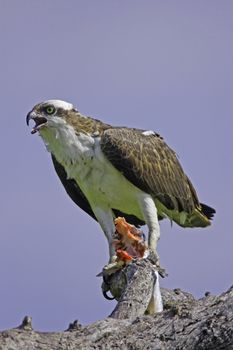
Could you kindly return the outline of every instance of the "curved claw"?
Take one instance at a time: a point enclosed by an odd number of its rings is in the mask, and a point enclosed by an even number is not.
[[[115,298],[116,297],[112,297],[108,296],[107,291],[102,290],[104,291],[102,291],[104,297],[108,300],[114,300]]]

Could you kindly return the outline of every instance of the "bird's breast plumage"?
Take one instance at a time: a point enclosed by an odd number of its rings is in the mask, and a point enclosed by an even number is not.
[[[97,134],[77,133],[73,127],[66,125],[55,130],[42,130],[41,135],[49,152],[53,154],[59,163],[64,167],[67,174],[67,178],[75,180],[85,195],[92,207],[97,206],[118,209],[130,214],[134,213],[143,220],[141,210],[138,204],[138,197],[141,195],[142,191],[129,182],[120,171],[115,168],[105,156],[101,149],[101,137]]]
[[[54,155],[58,162],[64,166],[67,172],[68,178],[74,177],[74,173],[77,175],[79,172],[81,177],[85,177],[87,169],[91,162],[94,156],[95,138],[88,134],[82,133],[83,132],[78,133],[71,125],[65,123],[56,128],[48,128],[41,130],[40,135],[43,139],[45,144],[48,151]]]

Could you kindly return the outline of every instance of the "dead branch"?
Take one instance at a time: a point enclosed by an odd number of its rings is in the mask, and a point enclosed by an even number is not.
[[[154,279],[149,261],[146,259],[141,262],[135,262],[126,272],[125,285],[123,282],[119,290],[114,292],[114,285],[117,286],[116,280],[110,284],[112,293],[118,293],[119,303],[109,318],[84,327],[76,321],[70,324],[69,328],[64,332],[50,333],[38,332],[32,329],[31,317],[25,317],[22,324],[17,328],[0,332],[0,350],[61,350],[128,349],[139,350],[143,349],[188,350],[233,350],[233,287],[219,296],[213,296],[209,294],[197,301],[190,293],[186,293],[178,289],[174,290],[162,289],[162,294],[164,306],[164,311],[153,315],[144,315],[150,299]],[[122,277],[118,276],[122,282]]]

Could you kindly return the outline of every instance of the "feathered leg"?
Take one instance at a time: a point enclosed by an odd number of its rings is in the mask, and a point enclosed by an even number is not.
[[[157,244],[160,237],[160,229],[157,212],[157,209],[154,202],[152,198],[149,194],[144,193],[140,196],[139,201],[140,205],[143,216],[146,223],[148,227],[148,245],[149,249],[155,253],[158,258],[157,250],[156,252],[157,246]]]
[[[112,212],[109,208],[104,209],[100,207],[93,207],[92,209],[104,233],[108,241],[109,249],[109,262],[113,262],[115,259],[115,250],[112,243],[113,239],[113,236],[115,232],[114,217]]]

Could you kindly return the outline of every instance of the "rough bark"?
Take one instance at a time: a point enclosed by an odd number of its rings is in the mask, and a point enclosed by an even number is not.
[[[219,350],[224,349],[233,350],[233,287],[219,296],[213,296],[207,293],[204,298],[197,300],[190,294],[177,289],[173,290],[162,289],[162,294],[164,306],[164,311],[151,316],[144,314],[149,302],[154,281],[149,271],[155,267],[150,265],[148,260],[142,263],[136,263],[121,274],[117,273],[111,282],[113,294],[118,292],[119,303],[109,318],[83,327],[76,321],[69,326],[68,331],[53,333],[38,332],[32,329],[31,319],[27,316],[18,328],[4,331],[0,333],[0,350],[67,350],[122,349],[139,350],[143,349],[190,350]]]
[[[130,264],[123,269],[113,275],[109,281],[110,285],[109,287],[111,292],[116,298],[119,301],[110,316],[117,319],[135,319],[136,317],[144,315],[147,309],[153,294],[154,283],[156,283],[156,277],[154,271],[154,267],[148,259],[143,259]]]

